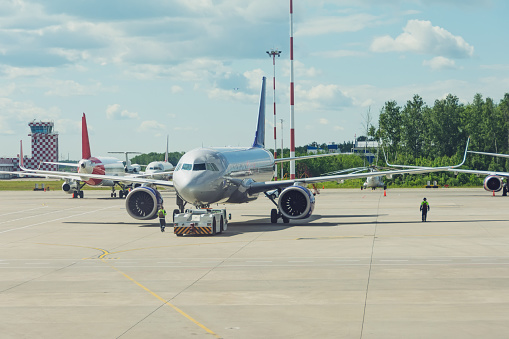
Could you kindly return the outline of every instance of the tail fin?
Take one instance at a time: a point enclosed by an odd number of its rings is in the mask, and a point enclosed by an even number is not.
[[[265,99],[266,77],[262,77],[262,87],[261,92],[259,112],[257,128],[253,145],[252,147],[256,147],[263,148],[265,147]]]
[[[85,113],[83,113],[82,120],[82,159],[87,159],[91,158],[91,153],[90,149],[88,132],[86,120]]]

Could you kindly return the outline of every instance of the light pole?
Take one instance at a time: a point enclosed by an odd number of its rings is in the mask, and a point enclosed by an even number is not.
[[[281,158],[283,158],[283,134],[284,136],[283,131],[283,119],[280,119],[281,123]],[[281,162],[281,180],[283,180],[283,165]]]
[[[275,56],[280,57],[281,51],[280,51],[276,49],[270,49],[272,50],[266,52],[268,55],[272,57],[273,61],[273,100],[274,122],[274,146],[275,144],[274,151],[274,158],[277,158],[277,151],[276,130],[276,100],[275,83],[276,85],[275,76]],[[277,165],[275,165],[275,178],[277,181]]]

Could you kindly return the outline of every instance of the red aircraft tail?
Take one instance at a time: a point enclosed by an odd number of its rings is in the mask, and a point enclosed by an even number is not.
[[[91,153],[90,149],[88,132],[86,120],[85,113],[83,113],[82,122],[82,159],[87,159],[91,158]]]

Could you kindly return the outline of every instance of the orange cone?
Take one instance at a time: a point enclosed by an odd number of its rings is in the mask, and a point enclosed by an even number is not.
[[[495,195],[495,191],[493,191],[493,198]]]
[[[384,198],[386,195],[386,190],[384,190]]]

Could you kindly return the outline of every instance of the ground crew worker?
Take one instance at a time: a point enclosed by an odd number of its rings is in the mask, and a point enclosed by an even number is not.
[[[423,198],[423,202],[422,200],[420,207],[420,211],[422,212],[422,222],[426,222],[427,214],[427,213],[430,209],[429,203],[428,203],[426,198]]]
[[[161,232],[164,232],[165,230],[166,222],[165,220],[166,212],[163,206],[161,204],[161,206],[157,213],[158,213],[158,215],[160,223]]]

